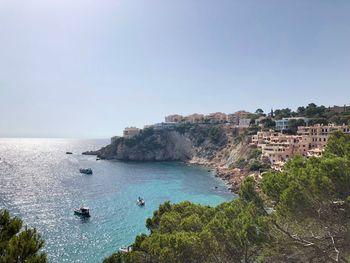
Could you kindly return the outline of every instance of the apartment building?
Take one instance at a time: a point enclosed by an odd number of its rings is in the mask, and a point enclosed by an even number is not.
[[[340,131],[347,134],[350,134],[350,127],[344,124],[339,126],[340,125],[335,125],[331,124],[327,125],[322,125],[318,124],[310,127],[298,127],[297,135],[301,136],[305,138],[305,142],[309,144],[309,149],[316,148],[324,148],[326,145],[331,134],[336,131]]]
[[[230,114],[227,115],[226,121],[232,124],[237,125],[242,127],[244,126],[249,128],[250,120],[251,113],[246,111],[237,111],[237,112]],[[248,122],[248,126],[247,124]]]
[[[181,122],[185,119],[184,118],[182,115],[174,114],[175,115],[170,115],[165,117],[165,121],[166,123],[177,122],[175,123],[180,122]]]
[[[227,119],[227,115],[225,113],[219,112],[215,112],[217,113],[212,113],[208,115],[207,114],[204,118],[204,120],[210,123],[225,123]]]
[[[300,143],[303,139],[299,136],[293,135],[287,135],[270,130],[271,131],[267,131],[259,132],[252,137],[252,143],[262,150],[262,154],[269,159],[272,164],[274,164],[277,162],[285,162],[299,152],[300,148]]]
[[[301,126],[303,127],[298,127],[297,135],[286,135],[272,130],[259,132],[256,135],[252,136],[252,144],[255,145],[262,150],[262,154],[269,159],[272,164],[283,163],[297,154],[301,154],[305,156],[321,156],[331,134],[336,131],[340,131],[347,134],[350,134],[350,127],[345,125],[339,126],[331,124],[329,125],[316,125],[309,127]]]
[[[305,120],[303,121],[307,124],[309,121],[309,119],[304,117],[291,117],[289,118],[283,118],[280,120],[275,120],[276,126],[275,130],[281,131],[285,130],[289,128],[289,121],[292,120]]]
[[[199,114],[196,113],[189,115],[184,118],[184,121],[190,123],[203,123],[204,121],[204,116],[203,114]]]
[[[246,119],[250,118],[251,114],[252,113],[242,110],[238,111],[234,113],[239,119]]]
[[[229,114],[227,114],[227,119],[226,119],[228,123],[235,124],[233,125],[238,125],[239,123],[239,119],[237,115],[233,113]]]

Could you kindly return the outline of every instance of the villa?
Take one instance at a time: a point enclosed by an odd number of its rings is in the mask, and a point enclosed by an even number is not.
[[[141,129],[134,127],[128,127],[124,129],[123,133],[123,137],[128,138],[130,138],[139,134],[140,134]]]

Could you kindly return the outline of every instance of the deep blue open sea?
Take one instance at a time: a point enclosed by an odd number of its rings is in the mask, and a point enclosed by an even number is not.
[[[96,263],[116,251],[120,246],[127,245],[133,242],[135,236],[140,233],[147,233],[145,222],[164,201],[169,200],[174,203],[187,200],[197,203],[216,206],[215,205],[235,197],[226,190],[225,184],[208,172],[206,168],[191,166],[179,163],[144,163],[109,161],[103,160],[97,161],[94,156],[81,156],[82,151],[97,149],[109,143],[108,140],[39,139],[0,139],[0,209],[6,208],[14,215],[20,216],[29,227],[36,227],[46,241],[45,250],[48,254],[49,262],[79,262]],[[73,209],[83,204],[90,207],[92,216],[87,221],[73,215]],[[79,173],[79,168],[89,167],[93,169],[93,175],[84,175]],[[135,202],[138,196],[144,197],[146,201],[146,207],[138,207]],[[73,155],[66,155],[65,151],[72,151]]]

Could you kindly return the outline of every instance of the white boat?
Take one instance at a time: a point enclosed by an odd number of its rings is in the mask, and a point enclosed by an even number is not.
[[[127,246],[129,247],[121,247],[119,248],[119,252],[126,253],[133,251],[132,250],[132,246]]]
[[[143,206],[145,205],[145,200],[143,198],[139,197],[136,202],[138,204],[136,205]]]

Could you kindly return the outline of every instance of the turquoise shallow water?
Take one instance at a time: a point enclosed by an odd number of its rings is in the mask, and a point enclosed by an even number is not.
[[[147,233],[145,226],[146,219],[151,216],[161,203],[167,200],[178,202],[185,200],[208,205],[216,205],[224,201],[232,199],[233,195],[227,191],[223,182],[216,178],[203,167],[188,166],[180,163],[143,163],[108,161],[104,160],[96,161],[94,156],[84,156],[79,153],[86,150],[95,149],[107,144],[107,140],[30,139],[29,139],[0,139],[0,208],[6,208],[23,219],[28,226],[36,227],[46,241],[45,250],[48,254],[50,262],[98,262],[118,249],[118,247],[132,243],[136,235],[140,233]],[[85,220],[73,215],[73,209],[81,204],[88,205],[91,210],[92,217]],[[94,171],[93,175],[81,175],[78,169],[83,167],[91,167]],[[135,202],[138,196],[144,197],[146,201],[146,207],[138,207]],[[72,151],[74,155],[66,155],[65,151]]]

